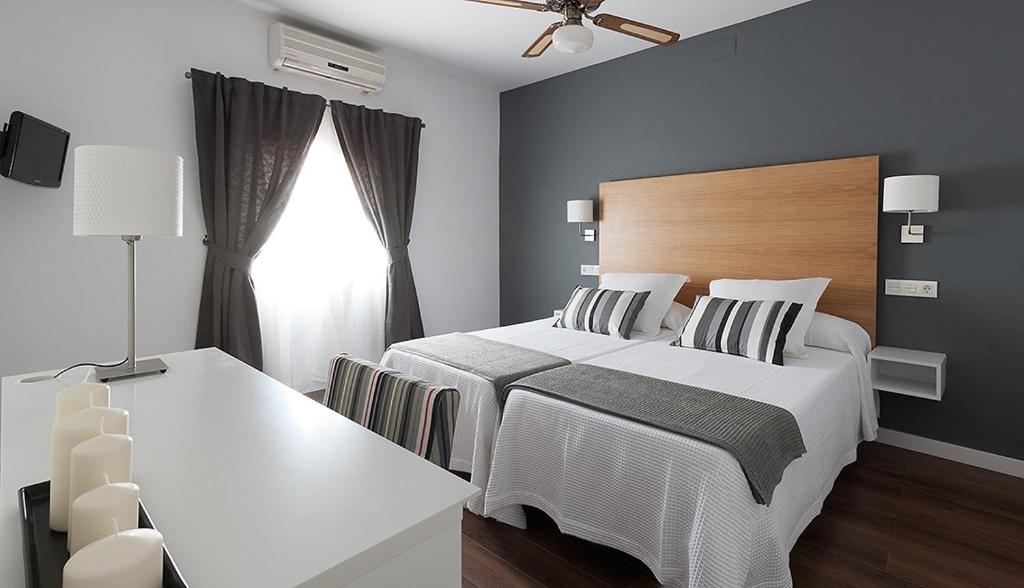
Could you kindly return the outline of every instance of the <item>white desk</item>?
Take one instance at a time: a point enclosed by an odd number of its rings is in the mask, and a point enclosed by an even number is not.
[[[461,519],[463,506],[479,489],[374,434],[216,349],[162,355],[171,369],[165,374],[112,383],[111,405],[130,411],[130,432],[134,438],[134,478],[141,488],[142,499],[190,588],[390,586],[407,585],[448,587],[461,586]],[[22,375],[4,378],[0,400],[0,586],[13,588],[24,585],[17,492],[20,487],[49,478],[49,439],[56,390],[79,379],[86,371],[77,370],[60,382],[21,384]],[[215,489],[211,495],[200,490],[197,481]]]

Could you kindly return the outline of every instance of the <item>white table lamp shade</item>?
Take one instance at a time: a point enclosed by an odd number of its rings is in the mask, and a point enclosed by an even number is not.
[[[586,223],[593,222],[594,218],[594,206],[592,200],[572,200],[567,202],[567,222],[572,223]]]
[[[183,159],[179,156],[148,149],[121,146],[89,145],[75,148],[73,235],[78,236],[102,235],[107,236],[135,235],[140,236],[182,236],[183,220]]]
[[[915,212],[913,213],[934,212],[939,211],[939,188],[940,178],[936,175],[910,175],[890,177],[884,180],[883,212]]]

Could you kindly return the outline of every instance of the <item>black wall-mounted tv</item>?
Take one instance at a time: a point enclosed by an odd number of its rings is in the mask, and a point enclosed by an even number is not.
[[[31,185],[45,187],[60,187],[70,136],[69,132],[19,111],[14,111],[11,116],[9,123],[4,125],[4,139],[0,148],[0,175]]]

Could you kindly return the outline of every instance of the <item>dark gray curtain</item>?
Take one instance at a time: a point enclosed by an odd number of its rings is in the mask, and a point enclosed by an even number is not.
[[[422,120],[331,100],[332,117],[353,179],[365,210],[389,256],[385,329],[385,340],[387,347],[393,343],[423,337],[423,325],[408,252],[409,238],[413,216],[418,166],[418,157]]]
[[[200,305],[196,341],[196,348],[215,346],[262,371],[263,357],[259,318],[249,266],[273,231],[288,201],[290,193],[323,115],[325,98],[267,86],[263,84],[192,69],[191,74],[193,91],[200,186],[207,237],[204,241],[208,248]]]

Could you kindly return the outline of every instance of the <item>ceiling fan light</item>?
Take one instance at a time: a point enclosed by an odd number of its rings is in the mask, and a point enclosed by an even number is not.
[[[556,30],[553,35],[553,42],[555,49],[560,52],[572,54],[584,53],[592,47],[594,38],[592,31],[584,26],[577,24],[569,24],[561,27]]]

